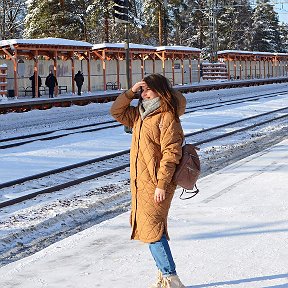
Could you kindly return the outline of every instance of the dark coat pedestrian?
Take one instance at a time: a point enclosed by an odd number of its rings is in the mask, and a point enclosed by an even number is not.
[[[51,70],[49,74],[46,78],[45,84],[49,89],[49,98],[53,98],[53,97],[55,86],[58,86],[58,82],[56,77],[54,75],[52,71]]]
[[[32,94],[32,98],[35,98],[36,95],[35,90],[36,85],[35,72],[34,73],[34,74],[28,78],[31,80]],[[42,81],[40,76],[38,74],[38,97],[40,97],[41,96],[40,91],[40,89],[39,91],[41,84],[42,86]]]
[[[81,95],[81,92],[82,86],[84,82],[84,77],[82,73],[80,72],[82,71],[78,71],[74,78],[74,80],[76,83],[78,90],[78,95]]]

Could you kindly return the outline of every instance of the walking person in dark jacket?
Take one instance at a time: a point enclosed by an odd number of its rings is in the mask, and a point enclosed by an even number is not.
[[[82,86],[84,82],[84,77],[82,73],[80,72],[82,71],[78,71],[74,78],[74,80],[76,83],[78,90],[78,95],[81,95],[81,92]]]
[[[35,78],[35,71],[34,74],[28,78],[31,80],[32,92],[32,98],[35,98],[36,95],[35,90],[35,85],[36,87],[35,81],[36,83]],[[39,91],[41,84],[42,86],[42,81],[40,76],[38,74],[38,97],[40,97],[41,96],[40,91],[40,89]]]
[[[49,89],[49,98],[53,98],[54,90],[55,86],[58,86],[58,82],[52,71],[51,70],[49,74],[46,78],[45,84]]]

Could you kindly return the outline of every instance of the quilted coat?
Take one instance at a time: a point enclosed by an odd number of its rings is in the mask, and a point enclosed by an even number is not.
[[[170,112],[161,112],[161,107],[152,112],[142,120],[140,116],[139,107],[130,106],[130,102],[134,99],[134,94],[131,89],[117,97],[111,108],[111,115],[118,121],[126,126],[133,128],[132,140],[130,154],[130,164],[131,206],[131,212],[130,221],[132,228],[131,239],[140,240],[147,243],[155,242],[160,240],[164,233],[169,240],[167,228],[167,216],[176,186],[172,179],[176,167],[182,155],[182,144],[184,136],[180,121]],[[179,103],[178,116],[182,115],[185,111],[186,99],[180,92],[175,92]],[[165,200],[159,203],[154,202],[154,194],[156,187],[166,190],[166,195]]]

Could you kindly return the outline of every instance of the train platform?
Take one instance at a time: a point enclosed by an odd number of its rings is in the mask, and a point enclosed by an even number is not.
[[[99,91],[85,92],[80,95],[69,93],[58,94],[55,98],[48,98],[48,95],[43,95],[39,98],[32,98],[32,96],[6,97],[0,97],[0,114],[3,114],[11,112],[26,112],[35,109],[45,110],[54,107],[68,107],[72,105],[86,105],[90,103],[104,103],[112,101],[124,90],[108,90],[104,91]],[[210,81],[203,81],[191,84],[179,85],[175,85],[174,88],[184,93],[213,90],[234,88],[241,87],[245,87],[278,83],[283,83],[288,82],[288,77],[277,77],[273,78],[257,79],[236,80],[230,81],[226,80]]]
[[[241,288],[288,287],[288,272],[287,267],[288,251],[287,247],[288,239],[288,203],[287,198],[288,176],[288,138],[280,143],[261,152],[243,159],[215,173],[200,179],[198,184],[200,192],[196,197],[185,201],[179,199],[180,190],[177,190],[171,208],[168,222],[171,239],[170,243],[179,275],[186,287],[191,288],[217,287]],[[0,268],[0,282],[2,287],[9,288],[69,288],[115,287],[120,288],[147,288],[155,280],[156,269],[147,245],[136,241],[130,241],[129,211],[111,219],[103,222],[56,243],[33,255]]]

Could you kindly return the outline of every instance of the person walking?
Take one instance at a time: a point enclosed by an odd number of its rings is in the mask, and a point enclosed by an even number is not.
[[[76,83],[78,90],[78,95],[81,95],[81,92],[82,86],[84,82],[84,77],[82,73],[80,72],[82,71],[78,71],[74,78],[74,80]]]
[[[36,86],[36,79],[35,75],[36,77],[35,71],[34,74],[28,78],[31,80],[32,94],[32,98],[35,98],[36,96],[35,90]],[[42,80],[40,76],[38,74],[38,97],[40,97],[41,96],[40,91],[40,87],[42,84]]]
[[[46,78],[45,84],[49,89],[49,98],[53,98],[55,86],[58,86],[58,82],[57,79],[54,75],[52,71],[51,70],[49,74]]]
[[[176,167],[182,155],[182,143],[184,139],[184,135],[179,118],[184,113],[186,105],[186,99],[181,93],[174,90],[169,80],[160,74],[151,74],[141,81],[134,84],[132,88],[118,96],[111,108],[111,114],[118,122],[132,128],[132,141],[130,153],[131,210],[130,223],[132,227],[131,239],[138,240],[149,244],[149,248],[158,269],[158,276],[156,282],[149,288],[185,288],[176,272],[176,268],[168,242],[169,238],[167,223],[169,209],[176,187],[173,178]],[[138,95],[140,89],[140,97],[138,107],[130,106],[130,102]]]

